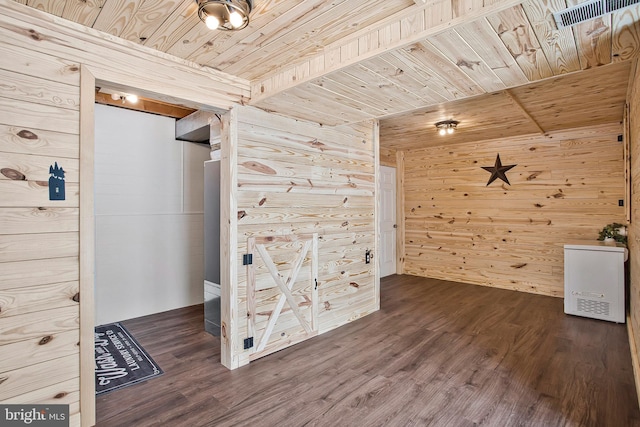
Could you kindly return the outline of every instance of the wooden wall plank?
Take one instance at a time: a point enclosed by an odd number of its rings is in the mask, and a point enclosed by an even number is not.
[[[2,264],[3,270],[3,274],[0,278],[0,290],[38,285],[71,281],[78,281],[78,257],[54,258],[53,259],[7,262]]]
[[[16,126],[68,133],[77,135],[79,132],[78,124],[79,120],[78,110],[63,109],[56,106],[43,105],[24,101],[0,97],[0,123],[11,126]]]
[[[80,75],[80,132],[81,136],[80,147],[80,178],[79,245],[78,269],[80,294],[80,311],[79,315],[80,325],[80,413],[82,427],[90,426],[95,424],[95,380],[94,376],[95,366],[95,321],[94,298],[95,276],[95,220],[94,216],[95,204],[94,194],[95,132],[95,90],[96,83],[94,75],[83,64]]]
[[[57,308],[32,313],[28,313],[4,318],[0,328],[0,345],[6,345],[31,339],[40,338],[53,334],[69,331],[78,331],[79,313],[78,303],[73,306]]]
[[[406,168],[405,151],[396,151],[396,162],[397,166],[396,173],[396,220],[398,227],[397,226],[396,245],[396,274],[404,274],[405,254],[405,244],[406,224],[405,207],[405,170]]]
[[[57,163],[64,169],[65,175],[65,183],[79,183],[79,164],[78,160],[44,156],[21,154],[7,153],[3,153],[0,163],[0,180],[14,180],[37,181],[48,182],[50,176],[49,167]]]
[[[223,286],[221,292],[221,363],[229,369],[234,369],[249,362],[246,360],[241,360],[236,351],[237,340],[244,339],[239,336],[238,327],[240,316],[238,305],[238,270],[241,263],[237,262],[238,249],[237,244],[238,236],[237,215],[233,215],[238,209],[237,157],[238,149],[238,113],[236,108],[221,117],[221,179],[220,188],[221,199],[220,203],[221,227],[220,233],[221,247],[221,281],[229,286]]]
[[[66,404],[70,405],[70,414],[79,415],[79,382],[78,377],[48,386],[4,400],[3,402],[7,404]],[[72,422],[69,425],[79,425]]]
[[[366,265],[363,259],[366,249],[377,250],[375,239],[375,184],[377,156],[376,129],[371,122],[345,127],[329,127],[274,115],[251,107],[238,107],[237,204],[237,248],[238,312],[245,314],[247,273],[242,265],[242,254],[248,250],[247,239],[251,237],[285,236],[318,233],[318,313],[327,304],[337,301],[335,309],[324,324],[321,319],[317,328],[328,330],[376,309],[376,268],[374,263]],[[272,272],[259,262],[254,269],[255,285],[264,301],[256,300],[256,328],[264,326],[278,293],[273,287]],[[282,275],[294,266],[291,254],[298,242],[274,242],[268,246],[268,253]],[[307,336],[291,312],[287,312],[281,323],[274,325],[274,331],[284,333],[286,340],[280,339],[272,345],[292,344]],[[237,330],[237,343],[232,347],[240,360],[248,360],[265,354],[245,351],[239,343],[249,331],[246,324],[241,322]],[[311,280],[309,268],[303,268],[298,276],[302,284]],[[303,295],[311,291],[306,283],[302,288],[294,288],[295,295]],[[345,295],[351,298],[349,303],[340,299]],[[309,304],[301,299],[304,308]]]
[[[40,259],[75,256],[78,252],[79,243],[78,240],[78,234],[73,232],[65,233],[29,234],[5,235],[0,235],[0,262],[18,261]]]
[[[0,66],[4,70],[11,71],[25,75],[56,82],[77,86],[79,82],[79,65],[78,63],[53,56],[45,55],[16,47],[11,45],[2,44],[0,47],[0,55],[6,58],[11,58],[11,61],[3,61]]]
[[[77,306],[79,301],[79,288],[77,280],[72,282],[67,282],[9,289],[0,291],[0,317],[4,318],[16,315],[41,311],[53,308],[75,306]]]
[[[13,234],[44,233],[78,231],[78,208],[64,208],[54,207],[50,208],[42,207],[35,207],[33,208],[0,208],[0,235]]]
[[[62,357],[0,374],[0,402],[38,389],[55,385],[75,377],[79,371],[79,359],[76,353]]]
[[[48,181],[28,181],[0,180],[0,193],[7,198],[0,199],[0,207],[24,207],[40,205],[42,207],[78,207],[78,184],[70,183],[65,185],[66,200],[49,200],[49,194]]]
[[[606,127],[590,128],[557,132],[558,139],[548,143],[546,136],[501,139],[412,151],[404,160],[404,233],[405,273],[557,296],[563,295],[563,243],[570,240],[595,240],[600,229],[610,222],[624,222],[624,208],[617,205],[624,195],[623,150],[616,134],[622,130],[617,122]],[[487,186],[489,175],[481,166],[492,166],[498,153],[503,163],[518,165],[506,173],[511,185],[498,181]]]
[[[74,110],[78,110],[79,100],[79,89],[77,85],[66,84],[25,75],[21,73],[3,70],[0,70],[0,81],[4,82],[0,86],[0,97],[10,98],[16,100],[22,100],[34,103],[47,105]]]
[[[17,153],[33,155],[50,156],[54,156],[57,158],[79,158],[79,136],[77,135],[37,129],[33,129],[17,126],[11,126],[0,124],[0,152],[7,153]]]
[[[29,339],[20,341],[7,345],[0,346],[0,357],[2,357],[2,371],[5,372],[23,368],[30,365],[37,363],[45,362],[50,359],[51,352],[61,356],[74,355],[78,358],[79,350],[79,334],[77,330],[71,330],[69,331],[46,334]],[[76,380],[71,380],[74,385],[75,399],[78,399],[78,391],[79,385]],[[41,393],[37,393],[39,397],[46,398]],[[48,396],[49,400],[54,396]],[[24,401],[22,403],[28,403]]]
[[[627,100],[629,107],[629,138],[631,163],[630,167],[631,179],[631,207],[631,221],[628,227],[628,246],[630,254],[629,261],[629,308],[630,324],[629,332],[634,337],[630,342],[632,354],[638,354],[640,350],[640,299],[640,257],[636,254],[640,254],[640,122],[636,118],[640,113],[640,75],[637,62],[633,66],[630,81],[630,88]],[[640,369],[637,358],[633,357],[633,369],[636,385],[640,385]]]

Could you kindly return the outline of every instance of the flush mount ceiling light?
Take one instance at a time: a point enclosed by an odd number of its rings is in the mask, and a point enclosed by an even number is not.
[[[123,104],[127,101],[134,104],[138,102],[138,98],[137,95],[131,94],[123,94],[115,92],[111,94],[111,96],[112,100],[116,101],[121,100]]]
[[[444,120],[446,121],[442,121],[435,123],[435,127],[438,129],[438,133],[441,135],[452,134],[456,130],[457,126],[459,123],[459,121],[453,120]]]
[[[217,29],[224,30],[239,30],[245,28],[249,22],[249,14],[252,9],[252,0],[195,0],[198,6],[198,16],[204,22],[208,28],[213,30]]]

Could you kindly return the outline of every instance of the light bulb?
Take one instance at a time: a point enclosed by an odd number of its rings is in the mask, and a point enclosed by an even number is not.
[[[236,11],[232,11],[229,16],[229,20],[231,24],[234,28],[236,28],[240,27],[243,23],[243,18],[241,14]]]
[[[133,94],[126,95],[125,99],[131,103],[135,103],[134,104],[138,102],[138,98],[137,96]]]
[[[439,130],[439,134],[441,135],[445,135],[446,134],[446,130],[444,128],[440,128]]]
[[[120,100],[121,98],[121,97],[118,93],[115,93],[111,94],[111,99],[115,101]]]
[[[454,132],[454,128],[452,127],[448,127],[447,129],[447,133],[450,134],[452,134]]]
[[[204,20],[206,25],[209,29],[214,30],[218,28],[220,24],[220,22],[218,18],[214,16],[210,15]]]

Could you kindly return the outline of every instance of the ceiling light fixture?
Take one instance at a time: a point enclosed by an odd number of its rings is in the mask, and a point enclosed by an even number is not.
[[[459,121],[453,120],[444,120],[446,121],[442,121],[435,123],[435,127],[438,129],[438,133],[441,135],[452,134],[457,128],[458,123],[459,125]]]
[[[252,0],[195,0],[198,6],[198,15],[208,28],[212,30],[218,29],[223,30],[239,30],[245,28],[249,23],[249,14],[252,9]]]
[[[133,94],[123,94],[115,92],[111,94],[111,96],[112,100],[116,101],[120,100],[124,105],[125,101],[125,100],[129,102],[134,104],[138,102],[138,96]]]

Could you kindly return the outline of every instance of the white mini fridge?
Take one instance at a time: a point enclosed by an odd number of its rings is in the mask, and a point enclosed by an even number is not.
[[[624,265],[627,255],[626,247],[619,243],[606,243],[599,241],[564,244],[564,309],[565,313],[621,323],[625,323],[625,280]]]

